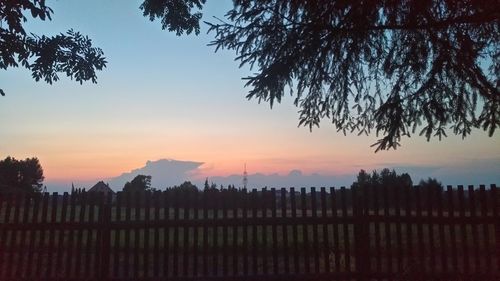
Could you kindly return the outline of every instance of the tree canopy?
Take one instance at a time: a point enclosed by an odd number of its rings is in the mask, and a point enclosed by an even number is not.
[[[37,158],[27,158],[24,160],[18,160],[10,156],[0,161],[0,190],[18,192],[40,192],[42,187],[42,183],[44,179],[43,170],[39,161]]]
[[[500,123],[500,0],[470,0],[333,1],[329,0],[299,1],[257,0],[234,0],[232,9],[221,19],[217,18],[215,23],[207,23],[216,38],[209,44],[216,48],[233,50],[241,66],[249,66],[255,73],[245,78],[250,89],[247,98],[267,102],[272,106],[287,94],[293,95],[295,104],[299,109],[299,126],[319,127],[321,120],[329,120],[337,130],[346,133],[368,134],[373,131],[381,138],[374,144],[376,151],[398,147],[402,137],[417,133],[429,139],[446,137],[449,131],[466,138],[475,128],[481,128],[492,136]],[[152,20],[159,18],[163,27],[178,34],[198,32],[204,0],[145,0],[140,9]]]
[[[389,188],[399,188],[399,189],[412,187],[413,183],[411,178],[408,173],[397,174],[395,170],[390,170],[387,168],[383,168],[380,173],[375,170],[370,174],[363,170],[359,171],[356,181],[352,185],[353,188],[358,188],[370,186],[371,187],[380,188],[384,187]]]
[[[183,183],[178,186],[176,185],[171,187],[167,187],[167,190],[177,190],[189,192],[197,192],[198,190],[197,186],[192,183],[190,182],[192,181],[184,181]]]
[[[151,186],[151,176],[142,175],[138,175],[130,182],[126,182],[123,188],[124,193],[125,192],[136,192],[153,191],[152,187]]]
[[[31,71],[33,78],[37,81],[42,80],[51,84],[59,79],[59,72],[64,74],[80,83],[90,80],[95,84],[97,80],[96,71],[104,68],[107,63],[100,48],[93,47],[91,39],[73,30],[53,36],[37,35],[26,31],[23,25],[29,17],[37,18],[43,21],[51,18],[53,11],[45,4],[45,0],[19,0],[15,1],[0,1],[0,69],[7,69],[13,67],[23,67]],[[0,87],[0,94],[5,96],[4,92]]]

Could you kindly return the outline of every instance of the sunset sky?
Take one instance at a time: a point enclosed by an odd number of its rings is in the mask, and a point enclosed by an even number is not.
[[[140,1],[106,0],[66,0],[46,2],[54,11],[52,23],[29,19],[27,29],[33,33],[54,35],[72,28],[90,37],[95,45],[103,49],[109,66],[98,74],[98,84],[85,83],[81,85],[60,75],[61,80],[52,85],[32,80],[30,73],[21,69],[11,69],[0,72],[0,86],[7,94],[0,98],[0,157],[12,156],[16,158],[38,157],[43,167],[47,186],[111,178],[144,166],[147,160],[173,159],[205,163],[193,174],[196,179],[242,173],[245,162],[249,173],[287,174],[296,168],[306,174],[314,173],[337,176],[356,174],[361,169],[369,170],[392,167],[424,175],[423,171],[434,171],[428,176],[436,176],[444,183],[481,184],[500,183],[500,136],[499,131],[491,138],[479,130],[465,140],[453,135],[440,142],[436,139],[429,142],[417,135],[402,141],[402,147],[395,151],[383,151],[375,154],[371,145],[377,140],[376,136],[341,135],[325,120],[320,127],[310,132],[308,128],[298,127],[298,109],[292,105],[293,98],[288,97],[271,109],[268,104],[245,99],[247,91],[241,78],[252,73],[249,69],[239,69],[233,52],[226,51],[214,53],[214,48],[205,45],[213,38],[204,24],[200,36],[177,36],[161,29],[160,22],[150,22],[139,10]],[[222,16],[228,9],[231,1],[208,1],[204,11],[204,19],[213,21],[212,16]]]

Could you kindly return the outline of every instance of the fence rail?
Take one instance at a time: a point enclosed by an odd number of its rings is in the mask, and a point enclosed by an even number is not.
[[[495,185],[474,188],[473,186],[441,189],[364,187],[352,189],[340,188],[265,190],[261,191],[211,190],[201,192],[173,190],[149,193],[118,193],[112,196],[94,193],[65,194],[0,195],[0,280],[284,280],[500,280],[500,195]]]

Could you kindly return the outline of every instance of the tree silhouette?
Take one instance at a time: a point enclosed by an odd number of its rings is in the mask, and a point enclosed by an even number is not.
[[[167,190],[176,190],[188,192],[198,192],[198,190],[197,186],[191,183],[191,181],[184,181],[183,183],[178,186],[175,186],[167,188]]]
[[[151,187],[151,176],[142,175],[138,175],[130,182],[126,182],[123,188],[124,193],[125,192],[135,192],[154,191]]]
[[[39,161],[37,158],[27,158],[24,160],[17,160],[10,156],[0,161],[0,190],[18,192],[40,192],[42,188],[42,183],[44,179],[43,170]]]
[[[96,84],[96,71],[104,68],[107,63],[100,48],[93,47],[90,39],[70,29],[67,33],[50,37],[27,32],[22,25],[28,20],[26,14],[43,21],[47,19],[51,20],[52,10],[45,4],[45,0],[19,0],[17,1],[0,1],[0,69],[7,69],[11,67],[24,67],[32,72],[32,76],[36,81],[43,80],[50,84],[60,79],[58,74],[62,73],[81,83],[89,80]],[[0,87],[0,94],[5,96],[4,92]]]
[[[322,119],[329,119],[338,131],[362,134],[373,132],[382,137],[373,146],[378,150],[397,148],[402,138],[418,132],[429,140],[434,137],[441,138],[447,136],[448,130],[465,138],[475,128],[483,128],[491,137],[500,123],[500,2],[475,0],[338,1],[324,0],[311,1],[233,0],[233,7],[226,15],[226,20],[218,19],[218,23],[208,23],[210,31],[215,32],[215,40],[210,44],[216,48],[233,50],[241,66],[250,66],[256,74],[245,78],[250,89],[247,99],[269,102],[271,107],[288,93],[295,97],[295,105],[299,107],[299,126],[318,127]],[[145,0],[141,7],[151,20],[159,17],[164,28],[179,34],[199,31],[200,12],[205,1]]]
[[[435,200],[436,197],[442,196],[443,188],[443,187],[442,183],[437,180],[438,179],[428,177],[430,178],[425,180],[421,180],[419,183],[419,188],[421,188],[424,195],[432,197],[431,201],[432,205],[436,207],[437,203]]]
[[[207,177],[204,183],[204,190],[206,190],[210,189],[210,186],[208,182],[208,178]]]
[[[397,174],[395,170],[391,170],[384,168],[380,173],[375,170],[369,175],[364,169],[359,171],[356,181],[351,185],[351,189],[356,189],[358,192],[358,196],[379,196],[387,192],[387,204],[392,205],[392,206],[397,203],[394,195],[397,193],[402,194],[412,187],[413,183],[411,178],[408,173]],[[373,190],[373,193],[369,193],[365,194],[364,192],[368,192],[367,188]]]

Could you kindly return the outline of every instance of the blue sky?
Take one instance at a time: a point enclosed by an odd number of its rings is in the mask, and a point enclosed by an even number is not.
[[[98,84],[85,83],[81,85],[62,76],[60,81],[52,85],[33,81],[29,72],[17,68],[0,72],[0,83],[7,95],[0,98],[0,157],[12,156],[19,158],[37,156],[43,165],[48,186],[67,186],[71,182],[86,182],[115,177],[123,173],[143,167],[146,161],[166,158],[205,163],[193,173],[199,180],[208,177],[226,177],[241,173],[245,162],[250,173],[275,174],[286,176],[292,170],[298,169],[305,175],[316,173],[327,176],[351,176],[361,169],[369,170],[386,167],[401,167],[421,177],[436,176],[445,183],[460,184],[500,183],[500,140],[497,133],[492,139],[480,130],[462,142],[460,137],[452,136],[440,142],[433,140],[429,142],[418,136],[403,140],[402,147],[395,151],[374,153],[370,145],[376,141],[376,136],[341,135],[325,120],[319,129],[298,128],[298,113],[289,96],[271,110],[268,105],[245,99],[247,91],[241,78],[252,73],[247,69],[239,69],[233,53],[228,51],[214,52],[214,48],[206,46],[212,38],[204,24],[200,36],[179,36],[162,30],[160,22],[150,22],[139,10],[140,1],[104,0],[66,1],[46,1],[54,9],[53,22],[28,21],[28,31],[36,33],[55,34],[72,28],[90,37],[95,45],[103,49],[109,66],[98,74]],[[209,1],[204,11],[204,19],[212,20],[212,16],[223,16],[232,1]]]

